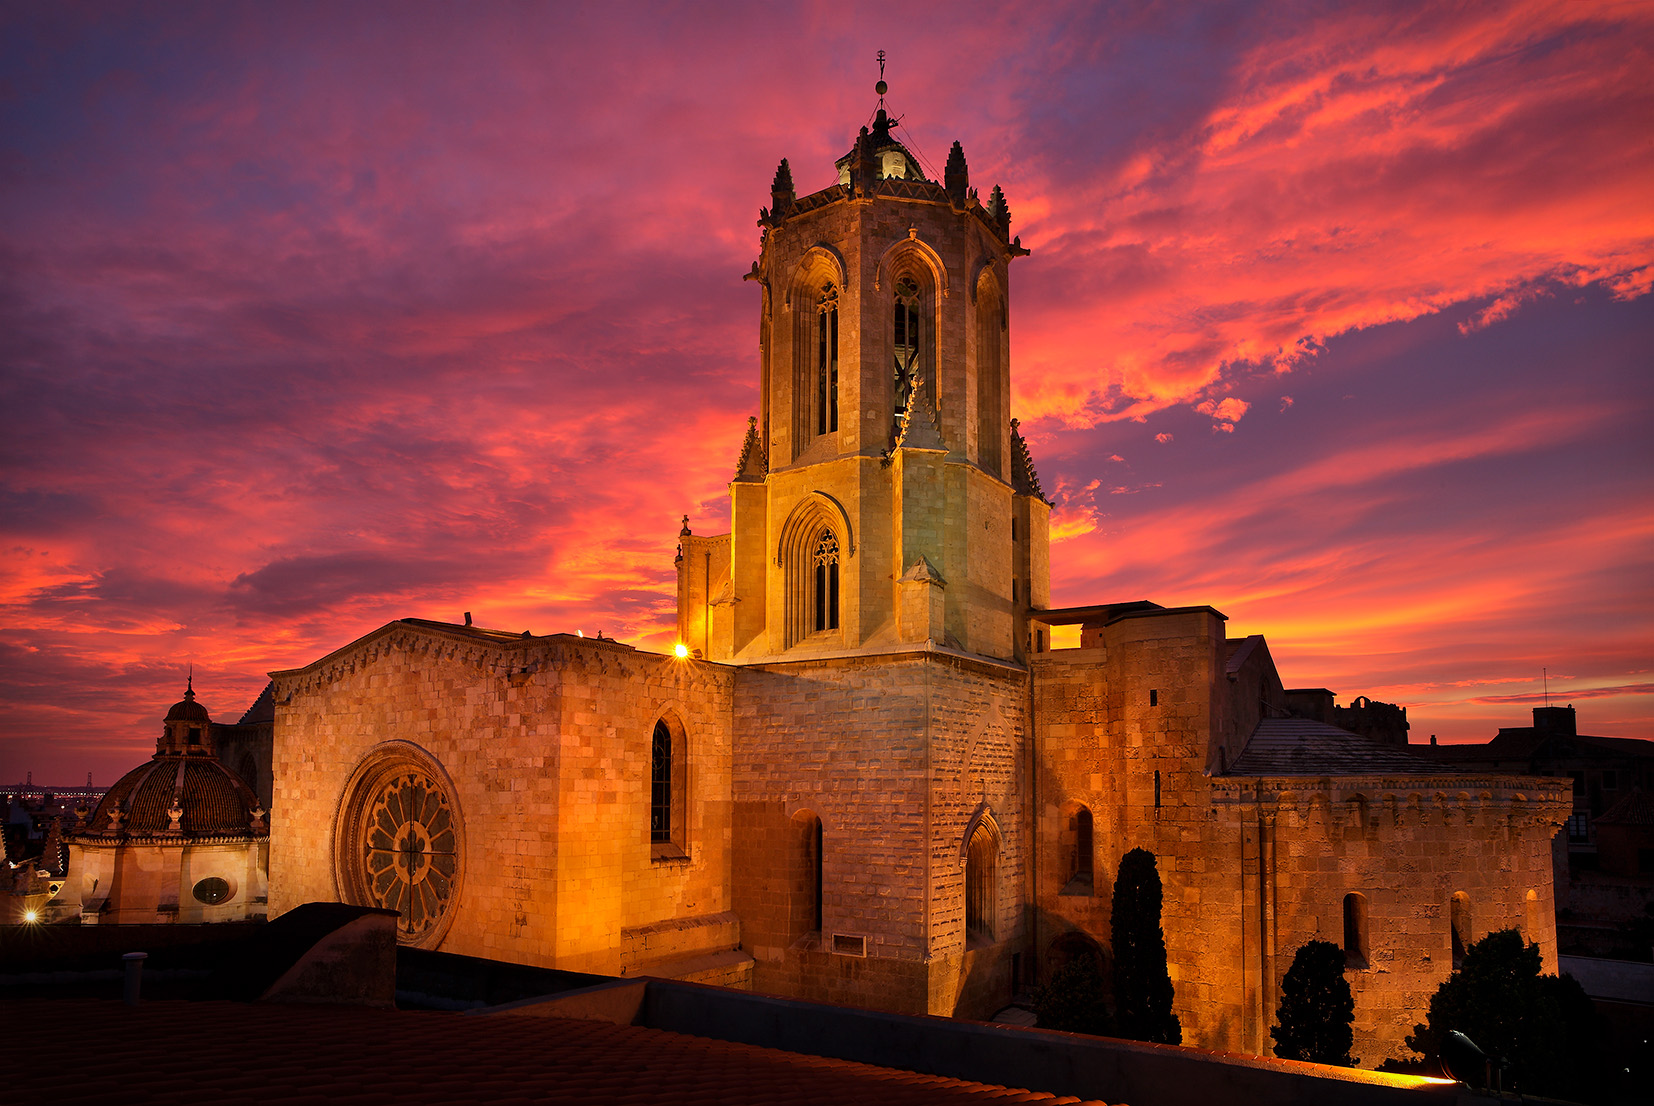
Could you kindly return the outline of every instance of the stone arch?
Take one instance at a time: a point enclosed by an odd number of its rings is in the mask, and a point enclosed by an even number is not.
[[[826,242],[818,242],[803,253],[794,267],[787,284],[784,301],[786,306],[791,309],[799,292],[814,290],[813,277],[823,272],[842,288],[847,284],[847,268],[842,256],[837,248]]]
[[[397,739],[377,743],[360,757],[345,781],[335,815],[332,835],[333,873],[340,902],[397,910],[397,942],[422,948],[439,948],[457,912],[467,868],[465,826],[457,789],[443,765],[433,754],[413,742]]]
[[[791,314],[791,420],[795,455],[817,437],[838,432],[840,424],[840,322],[846,270],[841,256],[831,247],[820,243],[805,252],[791,274],[787,286],[786,303]]]
[[[909,237],[896,241],[883,252],[875,268],[874,291],[885,292],[892,287],[896,273],[900,270],[902,264],[911,258],[928,270],[931,283],[941,298],[948,298],[951,292],[946,264],[936,250],[917,237],[916,232],[910,231]]]
[[[1047,979],[1070,964],[1087,957],[1091,958],[1097,966],[1099,977],[1109,978],[1110,958],[1106,949],[1086,932],[1076,929],[1069,929],[1053,939],[1046,949],[1046,961]]]
[[[1089,807],[1077,801],[1071,801],[1061,806],[1060,855],[1061,871],[1065,884],[1061,893],[1067,895],[1090,895],[1094,893],[1095,849],[1094,835],[1095,819]]]
[[[790,647],[816,633],[842,633],[843,598],[853,574],[844,570],[854,553],[853,537],[848,517],[836,500],[820,492],[812,492],[793,508],[781,530],[776,556],[783,575],[783,609],[784,647]]]

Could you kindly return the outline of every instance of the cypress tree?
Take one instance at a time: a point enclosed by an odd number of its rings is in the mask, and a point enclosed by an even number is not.
[[[1357,1061],[1348,1054],[1354,1038],[1351,1027],[1354,1011],[1353,995],[1344,974],[1345,952],[1338,945],[1314,939],[1298,949],[1282,983],[1280,1004],[1277,1013],[1278,1024],[1269,1031],[1275,1042],[1273,1053],[1280,1058],[1354,1067]]]
[[[1130,1039],[1169,1044],[1182,1043],[1179,1019],[1172,1013],[1173,987],[1168,973],[1164,935],[1161,925],[1162,887],[1153,853],[1136,847],[1122,858],[1114,886],[1111,923],[1114,960],[1114,990],[1117,1034]]]

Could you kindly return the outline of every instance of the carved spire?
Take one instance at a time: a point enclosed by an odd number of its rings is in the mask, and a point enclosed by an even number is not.
[[[772,212],[775,217],[782,217],[790,211],[796,199],[796,194],[788,160],[784,157],[779,164],[772,185]]]
[[[1002,234],[1008,234],[1010,223],[1010,213],[1008,205],[1000,186],[996,184],[991,193],[988,206],[990,216],[999,228]]]
[[[766,475],[766,464],[757,428],[757,417],[749,417],[748,426],[743,442],[734,480],[746,482],[762,482]]]
[[[1019,419],[1011,419],[1012,468],[1012,483],[1014,491],[1018,494],[1031,495],[1049,504],[1049,500],[1043,494],[1039,479],[1026,442],[1019,432]]]
[[[948,449],[939,431],[936,412],[921,374],[915,373],[912,380],[912,389],[900,423],[893,449],[910,448],[932,450],[944,450]]]
[[[967,164],[960,141],[954,141],[946,163],[944,175],[944,184],[947,191],[957,204],[961,204],[965,201],[969,188]]]

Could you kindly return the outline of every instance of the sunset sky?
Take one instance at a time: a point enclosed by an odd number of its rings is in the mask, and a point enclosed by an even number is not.
[[[7,4],[0,14],[0,528],[0,782],[108,782],[146,756],[188,670],[215,720],[235,721],[274,670],[305,664],[394,618],[418,616],[542,633],[581,630],[656,649],[672,643],[674,543],[683,513],[698,534],[727,530],[727,486],[757,393],[756,215],[783,156],[802,194],[822,188],[875,106],[876,50],[886,49],[897,132],[935,171],[959,138],[977,188],[1003,185],[1028,257],[1011,268],[1013,403],[1051,499],[1055,604],[1140,600],[1217,606],[1234,636],[1265,633],[1286,682],[1406,704],[1415,739],[1476,740],[1528,720],[1547,669],[1553,700],[1576,705],[1583,733],[1654,737],[1654,3],[1500,2],[1481,4],[517,4]]]

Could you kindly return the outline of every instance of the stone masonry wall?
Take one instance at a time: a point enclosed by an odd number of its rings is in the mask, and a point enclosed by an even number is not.
[[[1017,767],[1024,746],[1025,676],[1018,670],[933,653],[917,653],[802,662],[743,669],[737,681],[734,715],[739,751],[734,771],[736,841],[734,901],[755,966],[754,986],[760,990],[912,1012],[954,1013],[961,1001],[979,1006],[1000,989],[991,980],[1010,969],[996,958],[974,955],[965,968],[963,834],[972,818],[987,810],[1003,838],[998,867],[998,912],[992,945],[1010,947],[1020,941],[1025,839]],[[822,931],[804,930],[814,916],[791,901],[814,888],[793,879],[801,840],[793,818],[811,812],[824,823]],[[835,938],[850,938],[849,952],[835,952]]]
[[[1111,891],[1120,856],[1137,845],[1155,852],[1164,889],[1163,926],[1185,1045],[1268,1053],[1278,986],[1297,946],[1314,937],[1342,942],[1344,895],[1358,891],[1368,899],[1369,966],[1348,973],[1357,999],[1355,1054],[1370,1066],[1401,1052],[1401,1040],[1423,1016],[1433,990],[1450,969],[1449,901],[1456,890],[1471,897],[1474,935],[1517,924],[1555,961],[1549,844],[1552,826],[1565,814],[1563,796],[1515,779],[1426,778],[1269,781],[1268,800],[1258,798],[1260,781],[1208,775],[1208,755],[1230,709],[1229,696],[1255,694],[1222,678],[1222,616],[1186,610],[1124,620],[1107,627],[1096,647],[1033,657],[1035,772],[1039,857],[1035,897],[1035,945],[1043,971],[1066,934],[1082,933],[1108,949]],[[1070,820],[1083,804],[1094,819],[1093,887],[1070,886]]]
[[[273,917],[307,901],[337,899],[332,837],[345,783],[357,763],[379,744],[394,738],[415,743],[443,765],[464,825],[464,853],[452,924],[440,947],[447,951],[585,971],[619,972],[622,927],[727,911],[729,876],[729,669],[630,650],[615,643],[560,637],[506,641],[464,631],[395,623],[304,669],[277,674],[269,908]],[[654,860],[647,831],[649,747],[654,721],[671,711],[686,735],[686,859]]]

